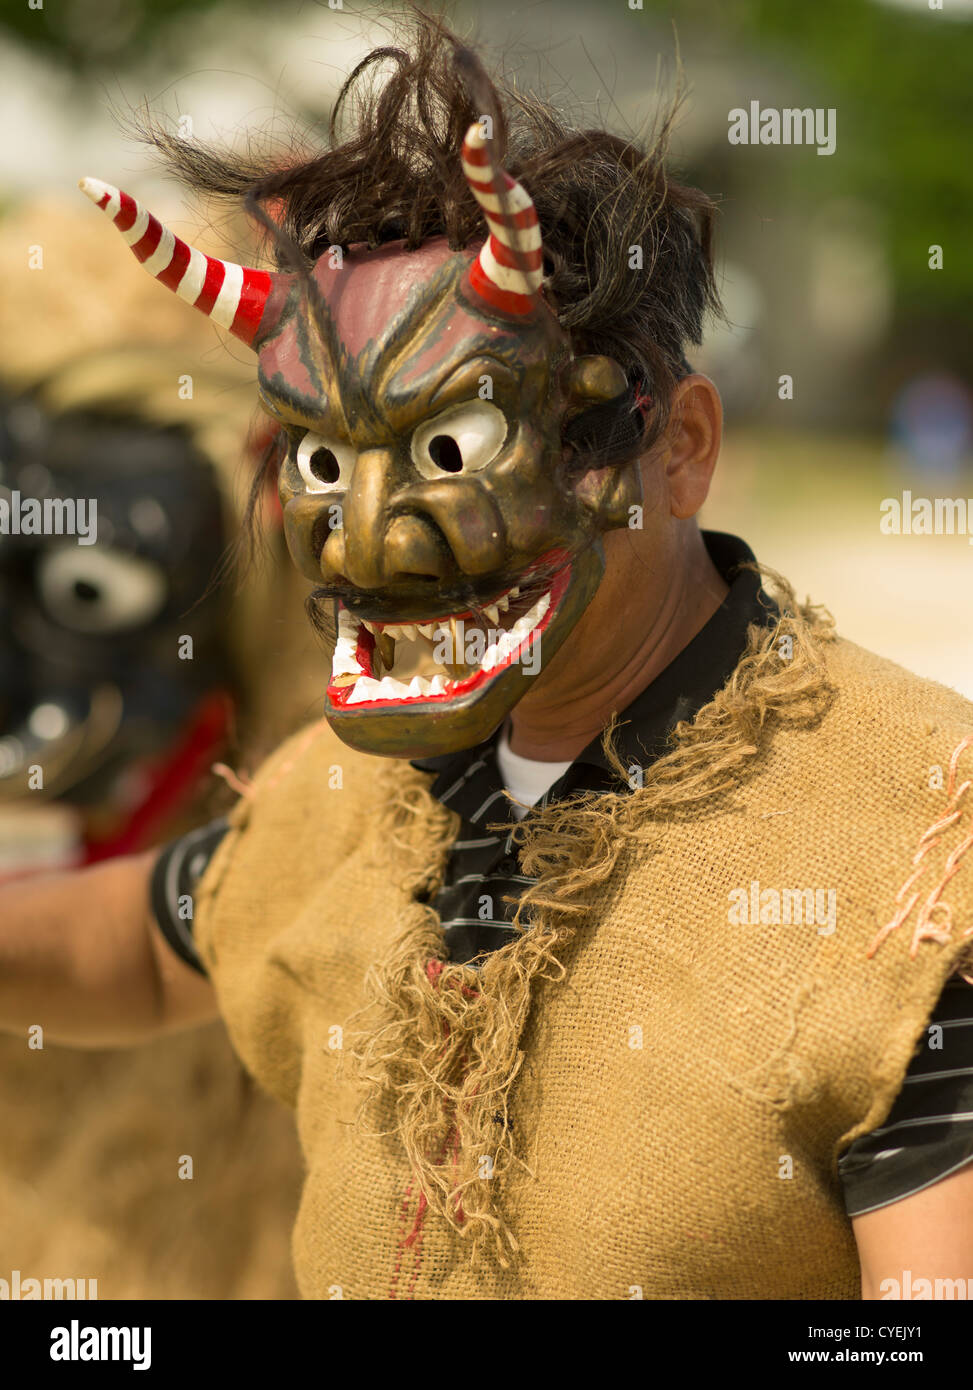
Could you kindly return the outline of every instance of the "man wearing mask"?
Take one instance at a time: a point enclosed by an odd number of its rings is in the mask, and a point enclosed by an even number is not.
[[[714,302],[709,199],[666,175],[665,135],[646,153],[605,132],[570,132],[544,103],[495,90],[472,55],[423,20],[412,52],[393,51],[385,85],[364,86],[387,49],[358,66],[338,105],[351,124],[321,158],[267,170],[158,137],[184,176],[212,193],[243,194],[278,246],[274,272],[217,262],[172,237],[134,198],[92,178],[83,185],[153,275],[257,351],[262,404],[287,437],[278,480],[291,556],[315,585],[311,614],[334,645],[323,718],[292,738],[248,781],[230,817],[154,854],[8,894],[0,1018],[16,1029],[42,1015],[66,1041],[136,1038],[222,1013],[245,1066],[297,1114],[308,1170],[294,1244],[297,1279],[306,1297],[489,1298],[843,1298],[874,1295],[903,1266],[951,1278],[973,1275],[973,1146],[963,1120],[963,1056],[915,1051],[929,1022],[965,1018],[973,900],[970,805],[973,713],[968,701],[837,638],[827,617],[778,584],[765,595],[745,543],[697,527],[722,438],[719,393],[685,361]]]

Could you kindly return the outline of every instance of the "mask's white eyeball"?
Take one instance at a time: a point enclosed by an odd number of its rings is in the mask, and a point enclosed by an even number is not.
[[[302,438],[297,449],[296,462],[308,493],[323,493],[348,490],[355,459],[355,450],[349,445],[308,431]]]
[[[39,560],[36,577],[40,596],[48,614],[63,626],[88,634],[107,634],[143,626],[156,616],[165,604],[168,588],[164,572],[156,562],[105,546],[86,548],[64,546],[50,551]]]
[[[419,473],[426,478],[437,478],[447,474],[458,474],[478,471],[486,466],[499,454],[507,435],[507,421],[502,411],[490,402],[477,400],[458,405],[425,422],[414,431],[411,443],[412,458]]]

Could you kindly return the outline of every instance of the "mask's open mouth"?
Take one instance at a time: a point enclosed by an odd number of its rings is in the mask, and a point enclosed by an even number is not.
[[[480,609],[450,613],[419,623],[382,623],[359,620],[338,600],[337,636],[327,697],[332,708],[346,710],[362,705],[370,709],[424,703],[445,705],[490,683],[514,665],[521,665],[527,674],[536,675],[541,665],[540,646],[544,632],[549,628],[570,585],[573,565],[566,561],[539,592],[536,571],[550,570],[552,556],[546,555],[521,576],[520,581]]]

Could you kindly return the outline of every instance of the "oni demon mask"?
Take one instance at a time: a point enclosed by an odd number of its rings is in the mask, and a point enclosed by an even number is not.
[[[483,245],[453,252],[441,237],[410,251],[396,241],[379,247],[329,248],[308,274],[256,271],[206,256],[178,239],[128,195],[90,178],[80,186],[110,216],[146,270],[258,352],[260,397],[291,439],[279,480],[288,544],[296,564],[335,604],[337,636],[324,712],[344,742],[371,753],[411,757],[468,748],[491,734],[564,641],[599,586],[605,563],[599,533],[626,524],[630,505],[641,500],[637,461],[614,467],[587,464],[572,443],[572,425],[629,391],[625,373],[610,357],[576,355],[542,292],[543,252],[536,210],[526,190],[492,162],[480,123],[468,131],[461,156],[470,187],[485,215],[489,234]]]

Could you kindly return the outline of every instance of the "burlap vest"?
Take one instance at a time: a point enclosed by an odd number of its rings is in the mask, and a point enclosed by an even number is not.
[[[487,1071],[472,1090],[498,1113],[486,1116],[477,1153],[456,1154],[457,1129],[443,1128],[439,1159],[474,1177],[445,1207],[417,1175],[398,1131],[404,1095],[388,1088],[362,1118],[362,1087],[349,1054],[370,968],[393,953],[426,952],[430,989],[438,984],[434,937],[408,930],[441,872],[453,819],[426,791],[431,778],[402,764],[353,754],[321,723],[294,737],[263,767],[199,890],[195,928],[236,1048],[256,1079],[295,1111],[308,1172],[293,1246],[300,1290],[309,1298],[857,1298],[859,1265],[836,1174],[836,1157],[852,1138],[879,1125],[889,1110],[943,982],[969,947],[973,912],[973,792],[972,706],[964,698],[795,619],[771,638],[759,638],[724,692],[681,732],[674,754],[646,771],[644,788],[588,802],[574,822],[566,811],[534,840],[529,872],[567,872],[584,906],[555,939],[556,967],[532,974],[507,1078]],[[481,1228],[509,1227],[508,1259],[481,1243],[473,1260],[462,1206],[477,1207],[479,1183],[494,1183]],[[408,834],[389,831],[389,798],[407,808]],[[514,1157],[494,1166],[489,1123]],[[426,1036],[425,1071],[442,1055]]]

